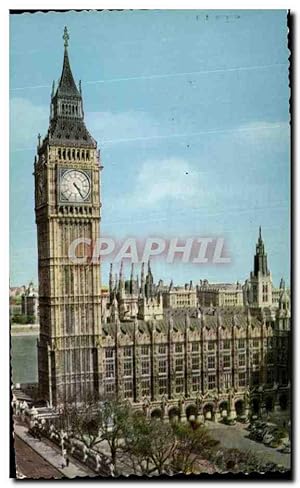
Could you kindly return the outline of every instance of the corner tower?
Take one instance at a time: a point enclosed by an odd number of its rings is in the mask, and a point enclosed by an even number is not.
[[[102,168],[96,142],[85,127],[81,84],[76,86],[70,66],[68,51],[69,35],[65,26],[64,35],[64,55],[62,72],[57,88],[53,85],[51,97],[49,129],[41,143],[40,135],[34,165],[35,191],[35,210],[37,229],[39,289],[40,331],[38,347],[38,366],[40,397],[54,405],[66,402],[80,402],[92,395],[97,398],[99,391],[99,342],[101,330],[100,279],[100,264],[92,262],[87,262],[83,254],[84,249],[77,246],[77,257],[84,257],[80,260],[70,259],[70,247],[76,239],[83,239],[87,242],[94,242],[99,236],[100,212],[100,172]]]
[[[265,251],[265,246],[262,237],[261,227],[259,227],[259,233],[258,240],[256,246],[256,252],[254,256],[254,266],[253,270],[250,274],[250,279],[248,283],[249,289],[249,303],[250,307],[257,308],[263,308],[272,306],[272,279],[271,274],[268,268],[267,258],[267,254]]]

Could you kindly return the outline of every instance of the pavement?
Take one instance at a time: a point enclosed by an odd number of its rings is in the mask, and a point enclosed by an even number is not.
[[[291,455],[282,453],[275,449],[264,445],[263,443],[257,442],[248,438],[249,433],[244,424],[240,424],[238,423],[232,426],[228,426],[221,423],[206,422],[206,427],[213,438],[220,441],[220,444],[226,448],[236,448],[245,451],[249,451],[268,462],[272,462],[282,466],[290,470],[291,462]]]
[[[85,468],[78,463],[71,459],[68,467],[63,467],[63,458],[61,453],[58,447],[50,445],[45,439],[39,440],[32,437],[28,432],[28,428],[15,422],[14,425],[14,431],[16,436],[23,441],[29,446],[40,456],[51,465],[65,477],[67,478],[71,478],[92,476],[96,476],[96,473],[95,473],[87,467]]]

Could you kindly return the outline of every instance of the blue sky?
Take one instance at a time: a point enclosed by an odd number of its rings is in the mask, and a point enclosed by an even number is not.
[[[12,15],[10,25],[10,233],[11,285],[23,284],[31,279],[37,282],[36,232],[34,218],[33,164],[38,132],[45,136],[49,118],[49,105],[52,79],[58,80],[61,72],[63,53],[62,28],[67,25],[70,33],[69,54],[74,77],[82,80],[86,124],[99,145],[104,169],[102,175],[102,235],[123,239],[128,236],[151,237],[224,236],[231,263],[224,265],[167,264],[160,260],[153,260],[154,277],[179,283],[206,278],[212,281],[244,281],[252,268],[258,225],[262,226],[273,281],[278,285],[281,275],[289,282],[290,262],[290,170],[288,61],[286,11],[158,11],[80,12]],[[102,282],[107,283],[108,265],[103,264]]]

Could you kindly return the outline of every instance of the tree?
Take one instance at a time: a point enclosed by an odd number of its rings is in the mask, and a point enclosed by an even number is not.
[[[115,400],[103,402],[100,412],[100,417],[99,442],[106,442],[110,450],[111,456],[111,460],[114,470],[114,474],[116,474],[117,468],[117,453],[121,446],[121,444],[124,434],[126,423],[130,415],[130,407],[126,404],[119,403]]]
[[[167,473],[170,472],[170,464],[176,445],[177,440],[171,425],[163,423],[161,419],[149,419],[140,413],[134,413],[129,418],[123,432],[124,436],[123,453],[131,466],[132,471],[136,474],[146,475]]]
[[[174,451],[172,461],[172,468],[175,472],[192,473],[199,460],[211,460],[213,457],[219,442],[211,438],[206,429],[202,426],[195,426],[193,427],[189,424],[182,424],[178,423],[173,425],[173,427],[177,441],[176,448]]]
[[[71,403],[64,405],[60,413],[60,428],[64,430],[71,435],[85,444],[88,448],[92,448],[101,441],[99,434],[99,432],[102,420],[102,416],[98,406],[93,400],[89,399],[84,403],[78,405]]]

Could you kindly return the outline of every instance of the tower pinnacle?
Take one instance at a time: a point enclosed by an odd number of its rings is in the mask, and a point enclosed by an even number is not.
[[[70,37],[68,33],[67,27],[65,25],[64,30],[63,38],[64,42],[64,47],[67,48],[68,46],[68,42]]]

